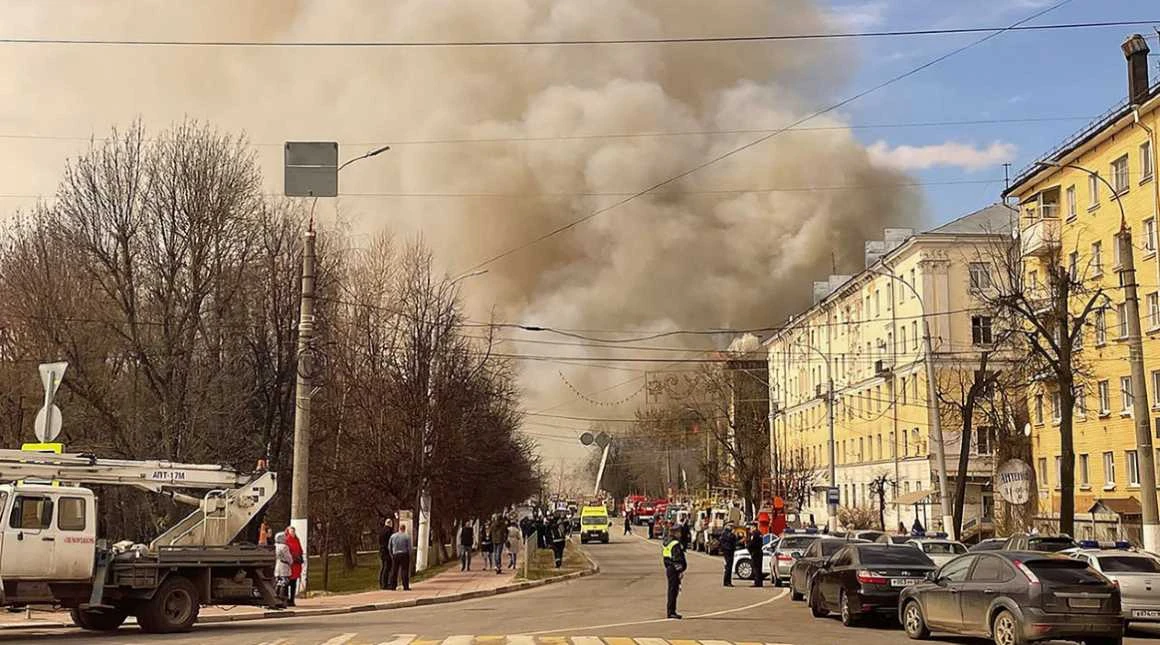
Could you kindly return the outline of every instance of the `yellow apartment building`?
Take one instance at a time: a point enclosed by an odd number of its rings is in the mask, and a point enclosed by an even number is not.
[[[1160,131],[1160,84],[1149,85],[1147,61],[1148,48],[1143,38],[1134,35],[1122,44],[1129,67],[1129,99],[1066,141],[1016,178],[1004,195],[1017,198],[1020,209],[1021,245],[1028,277],[1042,261],[1063,261],[1088,290],[1102,289],[1107,298],[1105,306],[1088,319],[1083,350],[1076,357],[1084,373],[1078,384],[1074,426],[1077,532],[1082,537],[1115,538],[1125,534],[1116,525],[1139,523],[1140,491],[1132,401],[1123,290],[1119,286],[1119,258],[1114,237],[1121,227],[1121,213],[1132,234],[1149,401],[1160,429],[1160,287],[1160,263],[1157,258],[1157,216],[1160,193],[1155,176],[1157,164],[1157,135]],[[1038,513],[1047,519],[1059,511],[1060,455],[1058,396],[1049,382],[1029,391],[1033,457],[1038,483]],[[1097,522],[1092,513],[1115,517],[1113,521]],[[1088,296],[1074,298],[1072,309],[1077,310]]]
[[[911,229],[885,229],[883,240],[866,242],[865,270],[853,276],[831,276],[824,282],[814,282],[814,306],[791,318],[763,343],[768,351],[774,447],[779,463],[808,464],[818,471],[816,492],[799,511],[805,520],[812,515],[819,526],[829,520],[825,493],[829,483],[830,443],[827,400],[833,379],[834,446],[836,481],[842,507],[879,508],[871,482],[884,475],[888,478],[886,528],[893,529],[902,521],[909,528],[917,516],[928,530],[941,529],[934,455],[922,340],[924,315],[929,322],[937,379],[941,384],[952,370],[974,370],[979,352],[994,343],[991,320],[973,294],[990,285],[989,265],[981,261],[997,241],[1008,240],[1017,211],[998,203],[924,233],[914,234]],[[964,536],[990,518],[993,439],[991,429],[980,423],[972,440]],[[953,488],[961,436],[960,425],[943,415],[944,443]]]

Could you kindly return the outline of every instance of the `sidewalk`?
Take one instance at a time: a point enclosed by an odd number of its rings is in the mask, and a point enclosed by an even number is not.
[[[516,582],[514,570],[507,570],[497,575],[494,570],[482,571],[478,568],[483,563],[475,563],[474,571],[462,572],[456,567],[425,580],[414,583],[410,591],[372,591],[348,594],[336,594],[300,599],[296,607],[283,610],[271,610],[259,607],[240,606],[234,607],[202,607],[198,623],[229,622],[281,617],[340,614],[458,601],[539,586],[547,581]],[[0,612],[0,629],[71,627],[72,622],[67,611],[33,611],[29,620],[27,612],[16,613]]]

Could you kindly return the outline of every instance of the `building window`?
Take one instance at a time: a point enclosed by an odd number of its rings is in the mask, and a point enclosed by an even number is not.
[[[1128,485],[1139,486],[1138,454],[1136,450],[1129,450],[1125,452],[1126,457]]]
[[[1160,370],[1152,371],[1153,391],[1153,407],[1155,408],[1160,407]]]
[[[1129,414],[1132,409],[1132,394],[1131,381],[1130,377],[1121,377],[1120,382],[1122,405],[1121,414]]]
[[[1090,485],[1089,478],[1088,457],[1088,453],[1078,455],[1079,461],[1079,483],[1082,487],[1086,487]]]
[[[1148,312],[1149,329],[1155,329],[1160,326],[1160,293],[1154,292],[1146,296]]]
[[[866,460],[866,456],[864,450],[864,438],[859,438],[858,461],[861,462]]]
[[[1115,472],[1114,453],[1110,451],[1103,453],[1104,470],[1106,487],[1114,487],[1115,483]]]
[[[912,343],[912,349],[917,351],[918,347],[919,338],[918,329],[918,321],[911,321]]]
[[[1121,251],[1119,241],[1113,236],[1113,269],[1119,269],[1122,263],[1121,258]]]
[[[1125,339],[1128,335],[1128,316],[1125,303],[1116,304],[1119,339]]]
[[[1062,456],[1054,456],[1055,472],[1055,486],[1057,489],[1061,487],[1062,477]]]
[[[1097,383],[1097,387],[1099,402],[1099,414],[1104,415],[1110,413],[1110,401],[1109,382],[1106,380],[1102,380]]]
[[[910,271],[910,285],[913,290],[911,297],[914,298],[917,291],[916,271],[913,267]]]
[[[1074,281],[1078,279],[1078,251],[1072,251],[1068,257],[1068,275],[1070,280]]]
[[[920,439],[920,431],[917,427],[912,430],[913,436],[912,441],[914,448],[914,452],[916,456],[922,454],[922,445]]]
[[[1100,241],[1096,241],[1091,244],[1091,264],[1093,276],[1097,276],[1102,274],[1102,244]]]
[[[1129,186],[1129,168],[1128,155],[1124,155],[1111,163],[1111,183],[1113,188],[1117,194],[1127,191]]]
[[[918,394],[917,386],[918,380],[917,376],[911,378],[911,395],[913,399],[917,402],[919,401]]]
[[[880,293],[878,289],[875,289],[874,294],[874,313],[875,317],[879,317],[881,315],[880,298]]]
[[[1156,224],[1154,218],[1149,218],[1143,221],[1144,233],[1144,238],[1143,242],[1145,254],[1151,254],[1156,252]]]
[[[1105,344],[1107,340],[1106,311],[1101,307],[1095,314],[1096,340],[1097,346]]]
[[[883,452],[883,448],[882,435],[878,433],[877,438],[877,457],[880,461],[884,457]]]
[[[1077,212],[1076,189],[1074,185],[1067,187],[1066,193],[1067,218],[1072,219],[1077,216]]]
[[[899,341],[900,353],[905,351],[907,346],[906,341],[907,335],[907,331],[905,326],[901,326],[899,332],[900,332]]]
[[[981,455],[991,454],[994,441],[994,436],[993,428],[989,426],[978,426],[976,433],[976,452]]]
[[[907,405],[907,377],[902,377],[901,395],[901,401],[903,405]]]
[[[972,336],[973,344],[978,345],[989,345],[993,342],[992,333],[992,319],[988,316],[972,316],[971,320],[972,324]]]
[[[1049,483],[1047,469],[1047,459],[1044,457],[1040,457],[1037,462],[1038,470],[1038,476],[1041,489],[1042,488],[1048,487]]]
[[[902,453],[903,457],[909,457],[909,433],[904,430],[901,432],[902,442]]]
[[[1140,146],[1141,182],[1151,178],[1153,171],[1151,141],[1147,141]]]
[[[969,287],[973,290],[982,290],[990,288],[991,284],[991,279],[988,264],[980,262],[973,262],[969,264]]]
[[[1086,391],[1086,386],[1081,385],[1075,387],[1075,403],[1080,417],[1086,417],[1087,412]]]
[[[1035,422],[1040,425],[1044,423],[1043,396],[1042,394],[1035,394]]]
[[[1061,420],[1062,405],[1061,398],[1061,392],[1057,390],[1052,393],[1051,406],[1052,404],[1052,418],[1055,423],[1059,423]]]
[[[1088,179],[1089,193],[1089,207],[1093,207],[1098,206],[1100,197],[1099,193],[1100,185],[1100,181],[1098,178],[1098,173],[1089,175]]]

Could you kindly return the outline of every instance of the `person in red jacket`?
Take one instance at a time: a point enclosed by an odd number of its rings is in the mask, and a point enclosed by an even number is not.
[[[300,540],[297,538],[295,529],[291,525],[285,529],[286,543],[294,562],[291,566],[291,571],[287,602],[287,606],[295,606],[295,601],[298,582],[301,576],[304,559],[303,549]]]

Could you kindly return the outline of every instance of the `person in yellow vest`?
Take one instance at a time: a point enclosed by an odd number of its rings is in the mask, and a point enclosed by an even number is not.
[[[681,578],[687,567],[687,563],[682,539],[684,527],[679,525],[672,532],[664,546],[662,552],[667,581],[667,619],[682,619],[681,615],[677,613],[677,598],[679,593]]]

